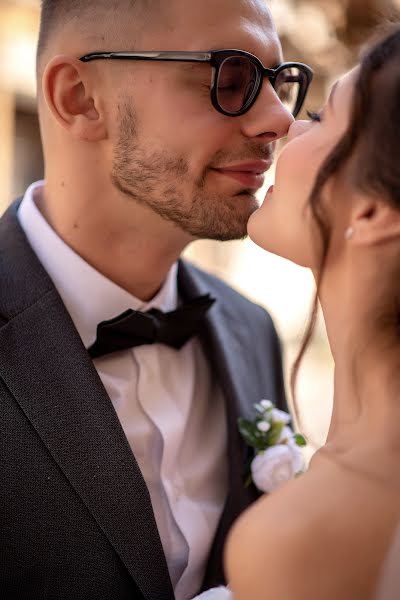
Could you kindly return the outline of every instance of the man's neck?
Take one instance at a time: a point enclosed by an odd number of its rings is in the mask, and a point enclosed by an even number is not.
[[[45,193],[36,199],[36,204],[45,219],[62,240],[84,260],[104,276],[143,302],[151,300],[161,288],[172,266],[178,259],[187,244],[192,240],[172,224],[164,221],[157,215],[153,215],[149,209],[130,205],[129,212],[129,219],[119,218],[112,214],[105,216],[100,205],[97,212],[92,209],[96,202],[87,203],[78,211],[74,204],[57,197],[57,204],[46,185]]]

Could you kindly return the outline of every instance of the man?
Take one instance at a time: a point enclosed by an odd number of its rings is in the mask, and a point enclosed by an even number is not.
[[[0,587],[4,597],[23,599],[107,599],[186,600],[203,590],[223,582],[222,550],[226,534],[235,517],[258,496],[254,487],[245,488],[245,466],[249,456],[237,430],[238,416],[252,416],[252,404],[265,397],[285,406],[279,343],[269,315],[217,280],[179,259],[184,248],[198,238],[225,240],[245,237],[247,219],[258,205],[254,195],[272,161],[274,143],[285,134],[293,118],[278,96],[288,96],[293,113],[300,108],[310,77],[306,67],[281,68],[281,48],[264,0],[153,0],[44,0],[38,49],[38,103],[45,162],[45,181],[34,184],[0,221],[0,382],[2,494],[1,498]],[[234,47],[244,52],[211,52]],[[257,56],[269,71],[246,53]]]

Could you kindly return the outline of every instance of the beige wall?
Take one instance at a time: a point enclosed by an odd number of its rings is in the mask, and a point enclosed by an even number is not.
[[[0,214],[12,200],[14,194],[23,191],[15,183],[19,179],[23,180],[22,163],[28,164],[22,160],[20,165],[16,155],[17,145],[16,130],[23,138],[24,132],[19,125],[17,129],[18,108],[30,112],[35,119],[35,50],[39,19],[38,2],[29,0],[16,2],[0,0],[0,140],[0,176],[1,180],[0,193]],[[40,147],[40,143],[35,132],[34,137],[31,141],[28,136],[33,134],[27,131],[26,148],[35,146],[35,155]],[[24,146],[23,139],[20,138],[20,154]]]
[[[0,214],[5,209],[10,200],[12,192],[12,184],[14,169],[14,123],[15,95],[9,90],[0,88],[0,138],[1,142],[0,147]]]

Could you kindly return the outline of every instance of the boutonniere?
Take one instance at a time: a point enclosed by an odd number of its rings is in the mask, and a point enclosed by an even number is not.
[[[303,473],[304,465],[303,457],[300,448],[307,445],[306,439],[300,433],[294,433],[289,425],[291,418],[289,414],[276,408],[270,400],[262,400],[255,405],[256,415],[252,421],[240,418],[238,422],[240,432],[247,444],[255,449],[255,456],[249,465],[246,486],[253,482],[260,491],[270,493],[287,481]]]

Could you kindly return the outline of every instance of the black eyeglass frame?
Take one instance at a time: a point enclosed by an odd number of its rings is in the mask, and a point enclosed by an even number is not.
[[[142,60],[176,62],[192,62],[209,63],[212,68],[212,73],[210,93],[213,106],[219,112],[227,116],[233,117],[240,116],[249,111],[256,101],[261,90],[264,78],[267,77],[275,90],[276,79],[282,71],[288,68],[297,68],[306,76],[306,85],[299,89],[299,95],[292,114],[295,118],[302,108],[307,92],[313,77],[313,71],[309,66],[298,62],[284,62],[274,69],[266,68],[256,56],[246,51],[233,49],[224,49],[206,52],[159,51],[115,52],[97,52],[88,54],[79,58],[83,62],[105,59],[120,60]],[[231,58],[236,56],[245,57],[256,66],[257,78],[253,92],[244,105],[239,111],[231,112],[225,110],[218,102],[217,85],[220,68],[227,58]]]

